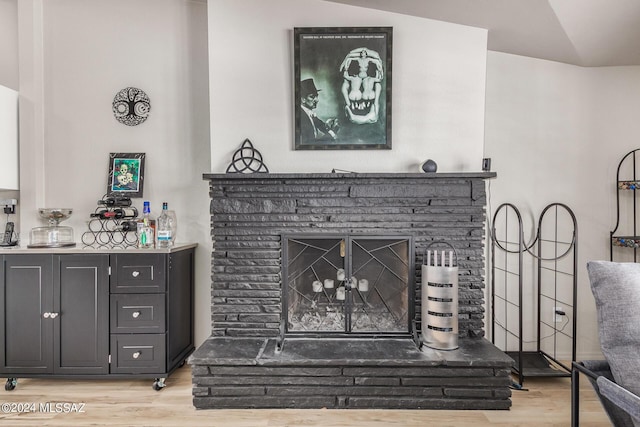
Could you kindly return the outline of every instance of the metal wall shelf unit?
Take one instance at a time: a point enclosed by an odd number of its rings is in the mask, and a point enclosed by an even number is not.
[[[512,203],[501,204],[493,215],[491,234],[491,312],[492,316],[491,335],[494,344],[515,360],[513,371],[518,377],[518,386],[521,387],[526,377],[571,376],[571,366],[564,364],[558,359],[566,359],[565,354],[570,347],[571,360],[575,362],[576,352],[577,242],[577,222],[572,210],[562,203],[553,203],[544,208],[539,218],[535,237],[531,243],[525,243],[521,213]],[[524,279],[526,274],[525,261],[534,263],[538,281],[527,280],[536,284],[535,294],[537,306],[534,313],[536,324],[536,339],[531,341],[524,341],[523,336]],[[535,345],[535,350],[525,350],[525,344]]]
[[[640,182],[638,170],[639,165],[638,158],[640,155],[640,149],[635,149],[625,155],[618,164],[616,175],[616,223],[614,228],[610,233],[610,261],[614,261],[614,247],[628,248],[628,252],[633,254],[633,262],[638,262],[640,243],[640,224],[638,224],[639,203],[637,190],[640,190]]]

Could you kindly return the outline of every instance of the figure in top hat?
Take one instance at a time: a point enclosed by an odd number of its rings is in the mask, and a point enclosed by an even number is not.
[[[337,139],[337,133],[339,129],[338,119],[334,118],[330,119],[325,122],[318,117],[315,112],[319,100],[318,93],[321,90],[316,88],[313,78],[309,78],[301,81],[300,88],[300,94],[301,100],[300,109],[302,110],[300,116],[300,135],[302,144],[315,141],[332,141]]]

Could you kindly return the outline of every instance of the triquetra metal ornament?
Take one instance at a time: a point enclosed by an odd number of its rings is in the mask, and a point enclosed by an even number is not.
[[[269,171],[263,160],[261,153],[253,147],[253,145],[249,139],[246,139],[241,146],[233,155],[231,164],[227,168],[226,173],[254,173],[259,172],[264,173],[268,173]]]

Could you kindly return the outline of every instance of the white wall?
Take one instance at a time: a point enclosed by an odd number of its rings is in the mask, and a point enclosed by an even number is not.
[[[491,205],[494,210],[502,203],[512,202],[522,211],[525,234],[531,237],[542,209],[549,203],[560,202],[567,204],[576,214],[578,225],[578,324],[577,346],[578,358],[600,356],[595,309],[586,270],[586,261],[609,258],[609,232],[615,224],[615,176],[618,163],[626,153],[638,147],[637,136],[640,132],[640,67],[587,68],[489,51],[487,65],[487,90],[485,156],[492,158],[492,168],[499,177],[491,182]],[[525,340],[534,337],[533,316],[534,310],[533,286],[529,284],[526,301]],[[534,271],[525,267],[525,274],[533,280]]]
[[[14,90],[18,90],[18,39],[17,0],[0,0],[0,85],[5,86]],[[17,198],[19,193],[15,191],[0,190],[0,199]],[[0,222],[0,230],[4,230],[6,216],[4,216]],[[14,219],[10,218],[11,221],[18,222]]]
[[[0,84],[15,90],[18,90],[18,49],[17,4],[17,0],[0,0]]]
[[[261,153],[271,172],[330,172],[332,168],[364,172],[416,172],[420,162],[430,158],[438,162],[438,171],[479,171],[481,166],[484,126],[484,108],[487,31],[481,29],[315,0],[209,0],[211,120],[211,163],[213,172],[224,172],[234,152],[247,137]],[[392,97],[393,151],[293,151],[293,27],[393,26],[393,92]]]
[[[20,1],[20,25],[34,40],[20,46],[21,68],[20,72],[21,114],[21,176],[20,217],[23,246],[28,243],[28,233],[31,227],[42,225],[35,210],[40,207],[72,207],[75,213],[65,224],[73,227],[76,241],[80,244],[82,232],[87,231],[87,221],[107,187],[108,159],[111,152],[146,152],[144,199],[134,199],[134,204],[141,210],[143,200],[151,200],[152,213],[159,214],[163,200],[176,211],[179,223],[178,241],[199,243],[196,255],[196,340],[201,343],[210,333],[210,241],[208,185],[201,176],[210,170],[209,136],[207,34],[207,7],[204,1],[174,0],[88,0]],[[139,126],[129,127],[116,121],[111,110],[112,101],[117,91],[129,86],[140,87],[150,96],[151,110],[148,120]]]

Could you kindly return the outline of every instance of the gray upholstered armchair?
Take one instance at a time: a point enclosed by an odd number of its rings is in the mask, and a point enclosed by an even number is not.
[[[576,362],[572,363],[572,426],[579,426],[579,382],[580,372],[589,378],[607,413],[614,426],[623,426],[640,427],[640,264],[632,263],[617,263],[602,261],[594,261],[587,264],[591,287],[596,303],[601,348],[606,360]]]

